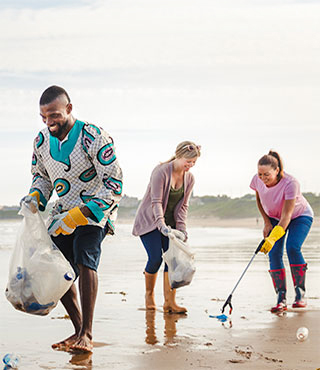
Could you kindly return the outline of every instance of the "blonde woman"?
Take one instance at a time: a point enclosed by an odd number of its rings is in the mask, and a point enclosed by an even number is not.
[[[194,184],[194,176],[188,171],[195,165],[200,153],[201,147],[190,141],[184,141],[177,146],[175,154],[169,161],[159,164],[153,171],[145,194],[137,211],[134,223],[133,231],[133,235],[140,237],[148,256],[148,260],[145,269],[145,285],[146,291],[145,300],[146,310],[155,310],[156,306],[154,296],[154,289],[158,271],[162,262],[162,255],[168,248],[169,239],[167,234],[171,232],[182,239],[187,241],[186,220],[188,209],[188,203]],[[168,276],[168,268],[165,264],[164,275],[164,312],[179,313],[185,313],[188,309],[178,306],[175,300],[176,291],[170,287]]]

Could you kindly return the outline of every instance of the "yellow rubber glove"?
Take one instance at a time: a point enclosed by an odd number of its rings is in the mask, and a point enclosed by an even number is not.
[[[39,206],[40,202],[40,195],[38,191],[33,191],[35,192],[29,193],[29,197],[30,196],[37,201],[37,205]]]
[[[260,251],[266,254],[270,252],[276,242],[277,241],[285,234],[285,230],[281,227],[282,226],[276,225],[272,230],[268,237],[265,239],[264,243],[261,248]]]
[[[55,237],[61,234],[65,235],[69,235],[73,233],[77,226],[84,225],[88,225],[88,219],[84,216],[79,207],[75,207],[67,212],[64,212],[55,216],[51,224],[48,229],[49,234],[55,236]]]

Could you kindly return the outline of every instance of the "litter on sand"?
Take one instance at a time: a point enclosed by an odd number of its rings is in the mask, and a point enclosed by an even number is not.
[[[224,315],[226,314],[223,314],[219,315],[209,315],[210,318],[214,318],[218,319],[218,321],[222,322],[226,322],[228,320],[228,316]]]

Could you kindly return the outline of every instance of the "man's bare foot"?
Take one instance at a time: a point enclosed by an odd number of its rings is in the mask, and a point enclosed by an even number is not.
[[[83,335],[78,337],[78,339],[71,345],[69,347],[70,350],[80,352],[92,352],[93,348],[93,342],[91,338],[87,335],[85,334]]]
[[[72,335],[66,339],[61,341],[57,343],[52,344],[52,348],[55,349],[62,349],[67,348],[74,343],[75,343],[78,337],[78,335],[76,334],[74,334]]]

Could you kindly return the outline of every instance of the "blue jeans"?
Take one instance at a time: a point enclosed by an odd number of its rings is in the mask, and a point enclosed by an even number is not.
[[[286,249],[288,257],[290,264],[305,264],[305,261],[301,252],[301,247],[307,236],[311,227],[314,218],[307,216],[300,216],[292,220],[291,220],[287,228],[286,233],[283,237],[276,242],[269,254],[270,270],[274,270],[284,268],[283,259],[283,251],[284,247],[285,237],[287,234],[286,245]],[[271,223],[273,227],[278,224],[278,220],[270,218]]]
[[[167,251],[169,244],[169,238],[165,236],[157,229],[156,229],[148,233],[140,236],[140,238],[146,250],[148,256],[148,260],[145,269],[147,273],[153,274],[157,273],[161,265],[162,261],[162,256],[163,252]],[[164,271],[168,271],[168,267],[166,263]]]

